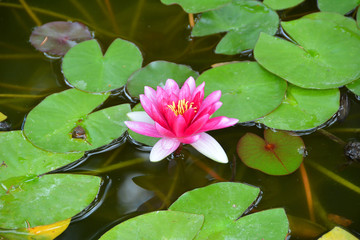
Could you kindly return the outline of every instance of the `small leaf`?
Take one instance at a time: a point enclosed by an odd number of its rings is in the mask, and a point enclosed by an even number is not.
[[[275,10],[280,10],[293,7],[305,1],[303,0],[264,0],[263,3],[268,6]]]
[[[35,27],[30,37],[30,43],[39,51],[60,56],[64,56],[67,51],[78,43],[83,41],[92,39],[93,37],[87,26],[77,22],[72,22],[56,21],[54,22],[50,22],[38,27]]]
[[[237,148],[237,152],[242,161],[249,167],[256,169],[271,175],[286,175],[291,173],[298,169],[303,159],[303,155],[305,148],[303,140],[297,136],[292,136],[288,133],[283,131],[275,132],[267,128],[264,132],[264,139],[252,133],[245,134],[239,141]]]
[[[69,226],[71,219],[72,218],[68,218],[68,219],[51,224],[42,226],[39,226],[28,229],[28,232],[32,235],[40,236],[49,238],[50,239],[54,239],[67,229],[68,225]]]
[[[119,88],[126,84],[126,82],[132,73],[141,68],[142,62],[142,56],[140,51],[133,43],[120,39],[116,39],[108,48],[105,55],[103,56],[100,46],[96,40],[91,40],[83,42],[70,49],[63,59],[62,68],[64,75],[71,85],[81,90],[89,92],[104,92]]]
[[[0,112],[0,122],[1,122],[7,119],[7,116]]]
[[[359,79],[355,81],[346,85],[347,88],[352,92],[358,96],[360,96],[360,79]]]
[[[233,0],[199,0],[195,1],[191,0],[161,0],[161,2],[167,5],[174,4],[178,4],[188,13],[197,13],[204,12],[215,9],[221,6],[231,2]]]
[[[343,229],[339,227],[334,227],[332,230],[325,234],[317,240],[320,240],[354,240],[358,240],[358,238],[357,238]]]
[[[140,94],[144,94],[144,87],[147,86],[151,87],[156,90],[156,87],[159,86],[164,87],[167,79],[171,79],[175,80],[178,84],[182,85],[185,81],[187,79],[192,75],[196,80],[198,73],[191,69],[191,67],[185,65],[177,64],[171,62],[161,61],[154,61],[149,64],[143,68],[134,73],[128,80],[127,89],[130,95],[134,97],[139,97]]]
[[[317,2],[319,10],[326,12],[335,12],[343,15],[349,12],[353,9],[360,4],[360,1],[358,0],[344,0],[340,1],[336,0],[318,0]]]
[[[104,234],[100,239],[101,240],[125,239],[140,240],[145,239],[149,240],[170,239],[194,239],[194,238],[200,229],[205,218],[201,215],[187,213],[174,211],[157,211],[155,212],[147,213],[131,219],[119,224]]]

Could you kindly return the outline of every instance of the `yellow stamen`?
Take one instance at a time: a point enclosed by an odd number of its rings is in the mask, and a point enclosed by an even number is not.
[[[193,107],[194,103],[192,101],[189,105],[189,101],[184,100],[186,99],[181,99],[180,101],[179,99],[176,105],[174,101],[173,101],[171,105],[167,105],[167,107],[176,115],[174,116],[183,115],[187,110],[191,109],[194,109],[196,113],[196,107]]]

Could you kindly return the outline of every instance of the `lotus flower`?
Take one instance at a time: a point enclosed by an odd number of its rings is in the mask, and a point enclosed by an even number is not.
[[[150,161],[155,162],[162,160],[176,150],[182,144],[190,144],[197,150],[212,160],[223,163],[227,163],[228,159],[226,154],[221,146],[215,139],[205,132],[211,130],[225,128],[233,125],[237,123],[239,119],[228,118],[223,116],[219,117],[210,118],[215,111],[220,108],[222,104],[219,100],[221,96],[220,90],[214,92],[204,99],[204,92],[205,82],[197,87],[194,80],[191,76],[186,81],[180,90],[176,81],[169,79],[167,80],[164,88],[158,86],[156,91],[150,87],[145,86],[144,93],[140,95],[140,101],[145,111],[131,112],[127,115],[131,121],[124,121],[128,128],[140,134],[152,137],[162,138],[153,146],[150,155]]]

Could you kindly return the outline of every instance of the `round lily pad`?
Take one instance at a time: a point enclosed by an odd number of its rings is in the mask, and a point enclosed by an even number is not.
[[[240,122],[252,121],[269,113],[279,106],[284,98],[287,84],[284,80],[272,74],[265,70],[255,62],[241,62],[237,63],[231,63],[210,69],[201,74],[196,82],[200,83],[205,81],[205,96],[216,90],[221,90],[222,94],[220,101],[223,102],[222,107],[214,113],[214,116],[225,116],[239,119]]]
[[[357,80],[351,83],[346,85],[346,86],[350,91],[359,96],[360,96],[360,79]]]
[[[220,8],[213,11],[206,12],[202,14],[200,20],[197,21],[192,32],[192,36],[201,36],[224,32],[228,32],[217,46],[215,52],[223,54],[236,54],[248,49],[253,49],[259,36],[260,32],[265,32],[269,34],[275,34],[278,28],[279,22],[279,18],[276,12],[258,1],[248,0],[244,0],[240,1],[235,1]]]
[[[360,41],[360,31],[357,27],[355,21],[335,13],[325,13],[321,12],[308,15],[300,19],[288,22],[283,22],[282,27],[299,45],[290,42],[285,40],[262,33],[255,47],[254,52],[256,60],[264,67],[271,72],[298,86],[306,88],[323,89],[336,88],[353,81],[360,77]]]
[[[268,6],[275,10],[280,10],[293,7],[303,2],[305,0],[264,0],[263,3]]]
[[[191,0],[161,0],[161,2],[167,5],[173,4],[177,4],[181,6],[187,13],[197,13],[204,12],[215,9],[221,6],[231,2],[233,0],[199,0],[195,1]]]
[[[155,61],[148,64],[148,65],[134,73],[128,80],[127,89],[130,95],[134,97],[139,97],[139,95],[144,93],[144,87],[147,86],[151,87],[155,90],[157,86],[164,87],[167,79],[171,79],[175,80],[178,84],[182,85],[191,75],[196,79],[199,74],[188,66],[165,61]]]
[[[92,39],[93,35],[85,25],[81,23],[75,22],[56,21],[54,22],[50,22],[38,27],[35,27],[30,37],[30,43],[39,51],[60,56],[64,56],[67,51],[78,43],[83,41]]]
[[[29,113],[24,126],[24,132],[28,139],[35,145],[46,150],[56,152],[66,152],[87,151],[108,144],[112,141],[120,137],[127,129],[124,123],[126,119],[126,115],[130,110],[129,104],[124,104],[111,107],[91,113],[94,109],[105,101],[109,95],[107,94],[93,94],[84,92],[74,89],[70,89],[59,93],[51,95],[44,100]]]
[[[286,132],[281,131],[275,132],[267,128],[264,132],[264,139],[252,133],[246,133],[239,141],[237,148],[237,152],[240,158],[247,166],[271,175],[286,175],[291,173],[298,169],[303,159],[303,155],[305,148],[303,140],[298,136],[293,136]]]
[[[338,111],[340,104],[340,94],[339,89],[317,90],[300,88],[293,85],[289,85],[287,90],[285,99],[279,107],[269,114],[256,121],[262,123],[271,128],[284,130],[297,131],[312,129],[319,126],[327,121]]]
[[[194,239],[203,224],[204,218],[202,215],[173,211],[157,211],[155,212],[148,213],[128,220],[118,225],[111,229],[102,236],[99,240],[128,239],[140,240],[143,239],[153,240],[166,239]]]
[[[108,48],[104,56],[98,43],[96,40],[91,40],[83,42],[70,49],[63,59],[62,68],[64,75],[69,83],[78,89],[90,92],[104,92],[119,88],[126,84],[126,82],[132,73],[141,68],[142,62],[142,56],[140,51],[133,43],[120,39],[116,39]]]
[[[319,10],[326,12],[334,12],[339,13],[343,15],[347,13],[353,9],[360,4],[360,1],[358,0],[344,0],[340,1],[336,0],[318,0],[317,2]]]

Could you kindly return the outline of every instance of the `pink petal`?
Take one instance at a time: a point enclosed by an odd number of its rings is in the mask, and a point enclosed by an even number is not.
[[[144,88],[144,92],[145,96],[149,98],[153,103],[156,103],[156,91],[150,87],[146,86]]]
[[[207,157],[215,161],[222,163],[227,163],[228,159],[226,154],[220,144],[212,137],[209,134],[205,133],[200,133],[200,138],[195,142],[191,144],[195,149]]]
[[[205,82],[204,82],[198,86],[194,91],[192,95],[193,97],[194,98],[199,92],[200,94],[200,98],[201,100],[204,96],[204,92]]]
[[[184,135],[185,130],[187,126],[186,122],[183,116],[181,115],[176,116],[176,117],[174,122],[170,123],[172,127],[173,132],[175,133],[176,137],[183,137]]]
[[[176,137],[174,133],[173,132],[157,123],[155,123],[155,126],[158,133],[162,135],[162,137],[176,138],[174,137]]]
[[[154,125],[148,123],[142,122],[128,121],[123,122],[125,123],[128,128],[135,132],[146,136],[155,137],[161,137],[163,136],[159,134]]]
[[[205,115],[199,118],[190,125],[185,131],[185,136],[192,135],[195,133],[198,133],[199,131],[209,119],[209,115]]]
[[[191,144],[197,141],[199,141],[197,140],[201,137],[199,136],[201,135],[197,134],[195,135],[194,135],[183,138],[177,139],[182,143],[187,144]]]
[[[142,94],[140,94],[140,101],[142,106],[147,114],[152,118],[153,118],[152,115],[152,106],[153,104],[151,100],[146,96]]]
[[[133,111],[135,112],[131,112],[127,113],[127,117],[132,121],[141,122],[145,122],[154,125],[154,120],[144,111]]]
[[[219,117],[212,118],[199,130],[202,132],[218,129],[229,127],[235,125],[238,121],[238,119],[223,117],[225,116],[221,116]]]
[[[193,77],[189,77],[185,82],[183,86],[183,88],[186,84],[188,86],[191,94],[193,93],[196,87],[195,81]]]
[[[194,118],[195,114],[195,109],[193,108],[191,108],[187,110],[183,115],[184,118],[188,126],[190,123]]]
[[[177,139],[166,138],[162,138],[155,144],[150,153],[150,161],[153,162],[157,162],[163,159],[169,155],[173,152],[179,147],[180,143]]]
[[[211,108],[208,112],[209,115],[211,115],[215,112],[222,106],[222,102],[218,102],[214,103],[211,107]]]
[[[190,101],[192,100],[191,98],[191,94],[189,86],[184,84],[179,93],[178,99],[179,97],[180,101],[181,99],[185,99]]]
[[[179,87],[177,83],[172,79],[168,79],[166,82],[164,89],[166,92],[171,93],[178,95],[179,91]]]

